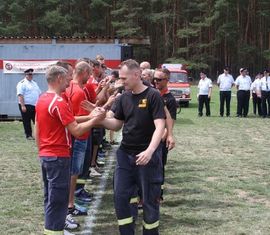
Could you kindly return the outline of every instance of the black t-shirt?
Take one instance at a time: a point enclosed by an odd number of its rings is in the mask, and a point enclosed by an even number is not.
[[[145,150],[151,142],[152,136],[155,130],[154,119],[165,119],[164,103],[158,91],[150,87],[149,87],[140,94],[133,94],[132,92],[128,91],[121,95],[119,101],[116,106],[115,111],[115,118],[124,121],[123,132],[123,138],[120,147],[130,153],[138,153]]]
[[[148,81],[143,79],[142,80],[142,81],[145,86],[154,87],[154,85]]]
[[[119,102],[121,95],[117,97],[116,98],[110,109],[114,114],[117,106],[117,105]]]
[[[172,118],[172,119],[176,120],[177,106],[176,100],[175,99],[173,95],[169,92],[169,93],[164,94],[162,97],[164,101],[165,105],[169,111]]]

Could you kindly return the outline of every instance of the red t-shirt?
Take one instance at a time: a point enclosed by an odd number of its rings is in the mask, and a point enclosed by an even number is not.
[[[89,101],[93,103],[97,102],[96,101],[96,94],[94,84],[88,83],[86,83],[83,89],[88,100]]]
[[[61,95],[62,98],[68,103],[69,107],[73,114],[71,102],[70,101],[66,94],[66,92],[62,92]]]
[[[84,91],[79,85],[80,84],[75,83],[72,81],[71,80],[70,85],[66,90],[66,97],[68,98],[69,102],[72,107],[72,111],[74,116],[82,116],[89,115],[89,113],[80,106],[81,102],[87,99],[87,98]],[[90,132],[87,132],[80,137],[76,139],[79,139],[84,140],[88,138]]]
[[[96,90],[98,86],[98,81],[92,76],[90,76],[87,82],[87,84],[92,84],[94,88],[94,90]]]
[[[36,106],[36,121],[38,126],[39,152],[39,156],[58,157],[70,157],[71,137],[66,127],[67,125],[71,123],[75,120],[70,108],[65,100],[61,97],[54,93],[47,93],[47,92],[40,96]]]

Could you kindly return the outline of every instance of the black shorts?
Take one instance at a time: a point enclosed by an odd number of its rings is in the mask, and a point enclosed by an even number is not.
[[[167,163],[168,149],[166,146],[166,141],[161,143],[162,145],[162,159],[163,165],[164,167]]]
[[[92,144],[95,145],[101,145],[103,139],[104,133],[104,128],[93,128],[92,131]]]

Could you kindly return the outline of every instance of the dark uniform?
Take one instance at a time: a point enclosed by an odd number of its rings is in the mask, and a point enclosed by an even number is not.
[[[161,145],[157,148],[148,164],[142,166],[136,164],[136,155],[147,149],[151,141],[155,128],[154,119],[165,119],[164,104],[160,95],[155,89],[149,87],[140,94],[134,94],[131,92],[127,92],[121,95],[119,101],[115,109],[115,118],[124,121],[123,132],[122,130],[123,138],[120,146],[116,153],[117,157],[116,167],[114,177],[114,198],[116,214],[118,219],[119,230],[122,235],[130,235],[134,234],[135,220],[133,217],[134,214],[130,205],[130,201],[138,187],[142,194],[143,206],[143,234],[158,234],[159,218],[159,202],[161,190],[162,176],[162,154]]]
[[[167,108],[170,114],[172,119],[176,120],[177,104],[175,99],[173,95],[170,92],[165,94],[162,97],[164,101],[165,105]],[[166,146],[166,141],[164,142],[162,142],[162,154],[163,172],[163,177],[161,193],[161,199],[163,199],[163,192],[165,176],[165,166],[167,162],[168,149]]]

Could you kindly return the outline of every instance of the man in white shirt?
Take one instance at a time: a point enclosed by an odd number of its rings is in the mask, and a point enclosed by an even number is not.
[[[235,83],[237,90],[237,117],[247,117],[249,108],[250,90],[250,89],[252,82],[250,76],[247,75],[248,71],[246,68],[241,68],[240,71],[241,75],[237,77]]]
[[[199,104],[198,109],[198,116],[200,116],[200,118],[203,114],[203,106],[205,103],[206,112],[206,116],[210,116],[210,102],[212,90],[212,83],[211,79],[207,78],[206,73],[202,71],[201,73],[200,71],[200,78],[201,78],[198,85],[199,92],[198,95],[198,100]]]
[[[224,73],[219,75],[217,82],[218,86],[219,84],[220,94],[220,116],[223,117],[224,113],[224,104],[226,101],[226,115],[227,117],[230,116],[230,109],[231,93],[231,89],[234,84],[234,80],[232,76],[232,75],[229,74],[229,69],[228,67],[224,67]]]
[[[24,71],[25,75],[25,78],[18,83],[17,86],[17,92],[19,107],[22,117],[23,124],[26,137],[29,141],[34,139],[32,135],[31,121],[31,119],[34,124],[35,122],[35,106],[39,97],[41,93],[41,91],[39,87],[35,81],[33,81],[33,69],[31,68]]]
[[[263,118],[268,117],[270,117],[270,83],[269,70],[267,69],[264,70],[264,75],[261,79],[261,87],[262,111],[262,116]]]
[[[261,72],[256,75],[255,79],[251,85],[250,94],[252,96],[253,106],[253,111],[254,115],[256,115],[258,109],[258,115],[261,116],[262,116],[261,99],[261,78],[263,77],[263,73]]]

